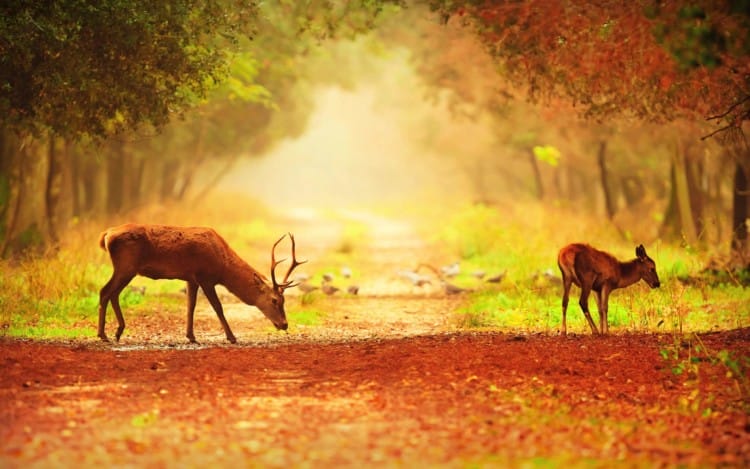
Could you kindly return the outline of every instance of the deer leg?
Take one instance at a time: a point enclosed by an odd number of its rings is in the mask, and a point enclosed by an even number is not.
[[[592,288],[585,285],[580,286],[582,290],[579,303],[582,310],[588,323],[594,334],[600,334],[590,314],[588,306],[588,298]]]
[[[198,284],[195,282],[188,281],[186,286],[187,306],[187,331],[186,336],[191,343],[197,343],[194,334],[193,322],[196,303],[197,298]]]
[[[118,322],[118,328],[116,332],[116,341],[119,341],[125,326],[124,318],[119,303],[119,296],[121,292],[125,287],[134,277],[134,275],[129,275],[124,277],[118,276],[114,274],[100,292],[99,323],[98,332],[98,336],[102,341],[109,342],[105,332],[106,312],[107,302],[111,303]]]
[[[600,313],[600,325],[602,334],[608,334],[608,299],[611,292],[608,288],[604,287],[602,290],[600,297],[599,309]]]
[[[563,276],[563,288],[564,288],[562,300],[562,314],[561,335],[567,335],[566,324],[566,314],[569,301],[569,294],[572,283],[572,279],[564,275]]]
[[[115,340],[118,342],[125,328],[125,324],[124,319],[119,302],[119,296],[120,292],[118,291],[116,295],[112,298],[111,303],[117,319],[118,323],[118,327],[116,331]]]
[[[107,304],[109,303],[111,294],[110,292],[114,277],[114,274],[100,291],[99,315],[98,330],[98,336],[101,340],[105,342],[109,342],[108,338],[105,331],[106,315]]]
[[[235,344],[236,340],[223,314],[223,308],[215,291],[215,287],[212,285],[201,284],[201,287],[217,315],[223,327],[228,341],[231,343]]]
[[[601,334],[604,334],[604,328],[603,321],[605,320],[604,315],[604,313],[602,307],[602,294],[599,290],[599,292],[595,291],[597,308],[600,322],[599,323],[599,330]]]

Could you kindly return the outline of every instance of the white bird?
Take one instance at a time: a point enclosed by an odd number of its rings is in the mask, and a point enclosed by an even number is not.
[[[145,286],[141,286],[129,285],[129,290],[139,294],[141,295],[145,295],[146,288]]]
[[[340,271],[341,275],[345,278],[350,278],[352,274],[352,273],[351,269],[347,266],[343,266]]]
[[[300,272],[295,274],[293,278],[293,282],[298,283],[303,283],[309,280],[311,276],[305,273]]]
[[[430,280],[426,277],[416,272],[408,270],[402,270],[398,272],[399,276],[409,281],[416,286],[420,287],[426,284],[431,284]]]
[[[548,268],[542,274],[542,276],[552,283],[557,283],[561,284],[563,282],[562,281],[559,275],[556,275],[552,269]]]
[[[305,282],[301,282],[303,283],[298,284],[298,288],[304,293],[308,293],[317,290],[319,287],[310,284]]]
[[[443,265],[440,269],[442,273],[445,277],[453,277],[459,274],[460,272],[460,267],[459,262],[454,262],[454,263],[444,266]]]

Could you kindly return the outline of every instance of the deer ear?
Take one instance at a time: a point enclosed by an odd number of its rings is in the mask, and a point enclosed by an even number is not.
[[[643,245],[639,245],[636,249],[635,251],[638,258],[644,258],[646,257],[646,253],[645,249]]]

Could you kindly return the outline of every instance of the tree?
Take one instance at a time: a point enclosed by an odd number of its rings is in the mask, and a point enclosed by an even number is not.
[[[750,13],[747,2],[718,1],[698,1],[690,5],[681,3],[641,2],[531,0],[522,2],[494,2],[479,0],[433,0],[430,5],[442,14],[445,22],[456,18],[474,30],[498,62],[501,74],[526,89],[531,100],[563,97],[576,105],[584,116],[598,120],[624,115],[654,122],[666,122],[681,118],[715,121],[718,127],[708,134],[741,134],[743,122],[750,120],[750,37],[747,32],[750,25]],[[740,157],[736,159],[736,173],[733,247],[743,254],[747,249],[746,216],[750,195],[741,188],[750,170],[750,150],[745,143]]]
[[[146,123],[161,127],[177,111],[183,110],[195,96],[202,96],[226,75],[227,49],[214,46],[221,34],[232,37],[240,33],[242,25],[251,24],[256,12],[253,3],[230,0],[176,0],[168,2],[154,2],[143,0],[105,0],[94,4],[85,1],[69,0],[47,4],[17,0],[10,0],[0,5],[0,127],[17,131],[38,132],[51,131],[58,135],[76,138],[87,135],[101,137]]]
[[[129,209],[157,185],[163,198],[181,197],[188,191],[198,166],[209,157],[234,157],[248,151],[259,154],[282,135],[302,131],[306,116],[284,122],[273,118],[273,110],[279,106],[305,106],[290,90],[301,76],[296,64],[308,49],[329,37],[350,36],[370,28],[387,5],[398,1],[363,0],[354,2],[336,0],[259,2],[232,0],[171,0],[165,3],[140,0],[105,0],[93,3],[80,0],[64,0],[50,5],[19,0],[9,0],[0,6],[0,251],[6,251],[16,236],[32,225],[47,227],[47,238],[54,238],[56,212],[63,205],[72,207],[73,214],[96,207],[95,200],[107,199],[101,208],[116,211]],[[42,203],[31,205],[25,194],[41,182],[47,190]],[[35,240],[45,235],[35,227]]]

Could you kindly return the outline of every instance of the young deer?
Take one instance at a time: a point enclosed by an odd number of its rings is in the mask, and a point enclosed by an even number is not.
[[[286,235],[278,239],[271,250],[271,287],[266,282],[266,278],[240,258],[221,236],[211,228],[156,225],[125,224],[104,230],[99,239],[99,246],[109,253],[114,269],[112,276],[100,292],[98,336],[102,341],[109,341],[105,332],[105,320],[107,304],[111,302],[118,324],[115,337],[118,342],[125,327],[119,301],[119,294],[137,274],[154,279],[181,279],[187,282],[187,337],[192,344],[196,342],[193,329],[193,319],[198,287],[202,289],[216,313],[222,325],[229,343],[237,342],[224,316],[222,306],[214,287],[220,283],[246,304],[256,306],[280,331],[288,328],[284,307],[284,290],[294,286],[288,279],[291,273],[297,266],[304,263],[296,261],[294,236],[290,234],[292,253],[292,263],[281,284],[276,281],[275,268],[282,261],[276,261],[274,255],[275,248]]]
[[[562,334],[566,335],[566,314],[571,284],[575,284],[581,288],[581,294],[579,303],[586,318],[594,334],[608,334],[608,297],[613,290],[629,286],[643,279],[652,289],[661,286],[656,270],[655,263],[647,254],[643,245],[639,245],[635,251],[637,258],[630,261],[620,262],[612,255],[594,248],[586,244],[571,244],[562,248],[558,255],[558,265],[562,274],[563,287],[562,310]],[[592,290],[596,293],[600,324],[600,330],[597,329],[588,309],[588,297]]]

